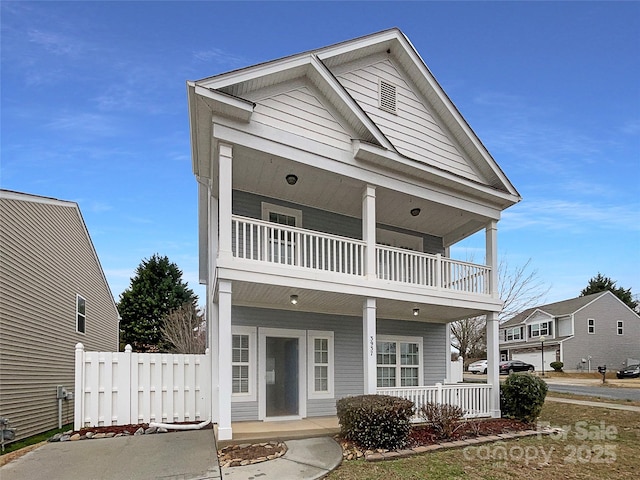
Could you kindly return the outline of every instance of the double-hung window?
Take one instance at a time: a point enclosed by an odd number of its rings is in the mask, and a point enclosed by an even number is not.
[[[522,332],[521,327],[514,327],[505,330],[505,339],[506,341],[510,341],[521,340],[522,338]]]
[[[86,302],[85,298],[79,295],[76,295],[76,331],[80,333],[86,333]]]
[[[547,336],[552,335],[551,322],[543,322],[541,323],[533,324],[529,326],[529,337],[534,338],[542,336]]]
[[[595,319],[590,318],[590,319],[587,320],[588,326],[588,334],[595,334]]]
[[[282,227],[274,226],[267,229],[267,240],[265,244],[267,251],[265,256],[269,262],[292,265],[296,264],[295,253],[296,255],[295,234],[286,227],[301,227],[302,219],[302,212],[298,210],[262,202],[262,219],[268,222],[283,226]]]
[[[386,387],[405,387],[418,386],[422,384],[422,337],[408,337],[378,336],[377,343],[377,386],[381,388]]]
[[[330,331],[308,331],[308,395],[309,398],[334,398],[334,334]]]
[[[617,323],[617,335],[622,335],[624,334],[623,329],[623,322],[622,320],[618,320]]]
[[[232,401],[256,401],[256,382],[255,378],[256,366],[256,335],[255,328],[251,327],[232,327]]]

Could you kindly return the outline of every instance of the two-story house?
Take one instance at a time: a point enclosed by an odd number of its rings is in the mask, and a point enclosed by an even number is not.
[[[359,394],[425,395],[448,378],[450,351],[449,322],[486,313],[489,360],[488,385],[463,396],[460,385],[451,396],[477,399],[486,415],[499,415],[498,368],[498,313],[503,305],[497,294],[497,225],[502,211],[520,200],[519,194],[448,97],[404,34],[396,28],[364,37],[188,83],[193,169],[199,188],[200,281],[207,286],[207,308],[212,356],[212,414],[222,440],[232,438],[232,421],[293,419],[334,414],[336,398]],[[474,264],[449,258],[450,246],[482,230],[486,236],[486,263]]]
[[[564,364],[563,369],[569,371],[581,371],[596,370],[597,366],[606,365],[610,371],[628,363],[628,359],[640,359],[640,317],[612,293],[607,291],[530,308],[500,325],[500,360],[520,360],[535,366],[536,370],[542,370],[544,355],[544,370],[549,371],[551,362],[560,361]]]
[[[74,390],[75,346],[81,343],[94,350],[118,350],[118,316],[115,303],[78,205],[74,202],[0,189],[0,416],[10,419],[10,426],[17,429],[16,440],[56,428],[73,420],[74,408],[72,397]]]

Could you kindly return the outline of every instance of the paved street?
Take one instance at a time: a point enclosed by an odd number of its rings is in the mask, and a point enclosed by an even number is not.
[[[552,392],[568,393],[582,395],[594,396],[611,399],[622,400],[640,401],[640,388],[621,388],[602,386],[594,386],[572,385],[552,383],[548,382],[549,391]]]

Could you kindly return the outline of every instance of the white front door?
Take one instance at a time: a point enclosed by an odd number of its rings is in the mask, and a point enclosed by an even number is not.
[[[302,330],[259,328],[259,348],[260,356],[259,367],[260,375],[259,394],[259,419],[264,420],[287,420],[305,418],[306,411],[306,331]]]

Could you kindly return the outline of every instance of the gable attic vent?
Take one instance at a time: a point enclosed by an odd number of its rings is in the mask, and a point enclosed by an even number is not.
[[[396,113],[396,86],[384,80],[380,79],[379,84],[379,107],[384,110],[392,113]]]

